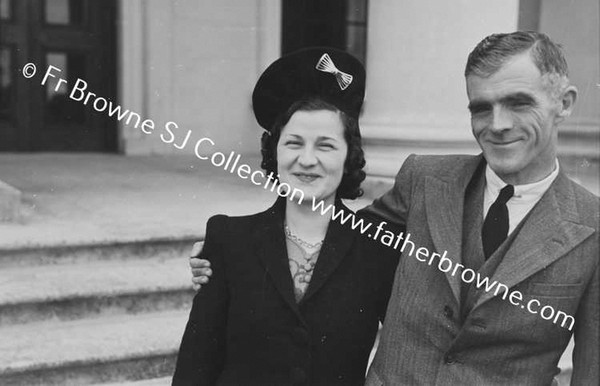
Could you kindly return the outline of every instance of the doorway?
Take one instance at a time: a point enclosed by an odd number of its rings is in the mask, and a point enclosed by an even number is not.
[[[82,151],[115,152],[117,148],[117,127],[115,121],[85,105],[67,97],[78,77],[88,83],[88,89],[116,103],[116,0],[0,0],[0,151]],[[60,69],[58,76],[42,86],[41,81],[49,65]],[[37,66],[37,75],[27,80],[20,71],[27,62]],[[67,79],[67,84],[55,89],[57,77]]]
[[[366,66],[366,52],[368,0],[282,0],[282,54],[286,54],[301,48],[312,46],[329,46],[344,50],[354,55]]]

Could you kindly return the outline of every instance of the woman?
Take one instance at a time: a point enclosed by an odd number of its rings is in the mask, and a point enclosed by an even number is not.
[[[210,261],[214,272],[209,283],[196,295],[180,348],[173,384],[275,385],[298,384],[324,385],[351,384],[362,385],[369,355],[389,298],[397,257],[393,250],[371,241],[367,237],[312,209],[313,199],[350,214],[340,199],[354,199],[361,194],[360,184],[365,177],[358,119],[364,96],[364,67],[347,53],[333,49],[311,48],[278,59],[261,75],[253,94],[253,109],[259,124],[267,130],[262,139],[263,169],[278,175],[279,181],[304,192],[305,198],[301,203],[281,197],[265,212],[243,217],[214,216],[208,221],[205,242],[201,257]]]

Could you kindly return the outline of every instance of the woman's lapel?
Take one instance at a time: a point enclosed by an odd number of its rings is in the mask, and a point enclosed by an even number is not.
[[[353,217],[356,215],[338,199],[335,203],[335,211],[343,210],[343,216],[339,216],[334,220],[330,220],[325,240],[320,253],[309,285],[306,293],[302,299],[301,303],[305,302],[315,295],[319,290],[327,281],[339,265],[348,254],[359,231],[352,230],[350,225],[354,219],[351,217],[342,225],[339,219],[346,218],[351,212]]]
[[[301,316],[294,296],[293,283],[289,266],[288,257],[283,226],[285,211],[285,198],[278,198],[275,204],[268,210],[264,212],[252,236],[255,252],[278,291],[285,301],[294,311],[300,318]]]

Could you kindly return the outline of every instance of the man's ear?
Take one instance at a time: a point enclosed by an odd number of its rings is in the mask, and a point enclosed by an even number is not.
[[[572,111],[576,101],[578,92],[576,86],[570,85],[566,88],[565,88],[559,97],[560,109],[557,116],[561,118],[561,121],[570,115]]]

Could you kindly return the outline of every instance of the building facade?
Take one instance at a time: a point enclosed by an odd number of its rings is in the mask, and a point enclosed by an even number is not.
[[[198,139],[210,138],[195,150],[203,154],[219,150],[258,155],[260,129],[253,118],[250,99],[253,86],[261,71],[282,53],[307,45],[331,45],[347,49],[364,61],[367,69],[367,93],[361,125],[367,151],[369,177],[391,178],[408,153],[478,152],[470,132],[463,70],[468,53],[480,39],[491,33],[527,29],[541,30],[564,45],[571,69],[571,80],[581,91],[576,110],[561,132],[561,155],[576,159],[575,165],[599,163],[600,99],[599,6],[597,0],[582,0],[566,3],[559,0],[510,0],[445,2],[440,0],[331,0],[326,2],[281,0],[130,0],[82,1],[61,0],[0,0],[0,121],[0,151],[94,151],[132,154],[193,154]],[[69,97],[78,78],[86,81],[87,88],[80,93],[94,92],[86,104]],[[38,74],[29,79],[21,75],[26,62],[37,64]],[[42,85],[44,73],[51,64],[59,70]],[[116,118],[127,110],[140,116]],[[146,119],[152,120],[153,127],[142,125]],[[61,77],[67,83],[56,86]]]

